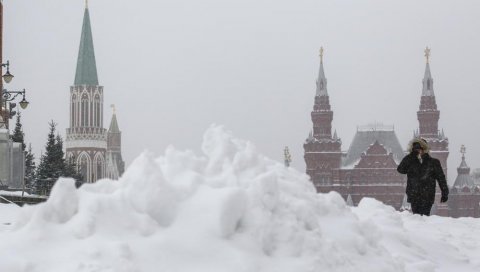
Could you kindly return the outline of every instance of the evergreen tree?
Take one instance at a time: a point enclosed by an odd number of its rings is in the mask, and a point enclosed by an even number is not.
[[[24,136],[25,136],[23,131],[21,121],[21,116],[19,112],[17,115],[15,128],[11,137],[11,138],[13,141],[14,142],[21,143],[22,147],[22,151],[25,151],[26,147],[26,145],[24,142]]]
[[[32,151],[31,145],[30,143],[28,150],[29,151],[25,151],[25,184],[26,188],[31,189],[34,187],[35,177],[35,167],[36,169],[35,163],[35,159],[34,155]]]
[[[37,179],[42,180],[55,180],[61,177],[71,177],[76,179],[79,178],[75,167],[68,163],[64,157],[63,146],[63,141],[60,135],[55,135],[56,128],[56,124],[52,120],[49,124],[50,126],[50,130],[45,148],[45,154],[41,158],[40,163],[37,169]]]
[[[39,165],[37,169],[37,179],[43,180],[50,179],[54,179],[58,178],[58,165],[53,164],[56,161],[55,156],[56,147],[55,144],[55,133],[56,125],[52,120],[49,124],[50,126],[50,130],[45,148],[45,153],[41,156]]]

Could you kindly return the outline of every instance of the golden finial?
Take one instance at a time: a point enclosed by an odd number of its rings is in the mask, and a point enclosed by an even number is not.
[[[114,104],[111,104],[111,107],[113,111],[113,114],[116,114],[116,108]],[[87,1],[88,1],[89,0],[87,0]]]
[[[463,157],[464,157],[466,152],[466,148],[465,145],[462,145],[461,148],[460,152],[461,152]]]
[[[424,53],[425,51],[426,62],[429,63],[429,61],[431,53],[431,50],[428,46],[426,47]]]
[[[320,49],[320,57],[322,64],[323,62],[324,49],[322,46]]]

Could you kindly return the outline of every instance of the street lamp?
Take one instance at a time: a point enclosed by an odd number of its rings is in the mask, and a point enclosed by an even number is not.
[[[2,95],[3,93],[3,98],[5,101],[5,102],[9,101],[13,101],[14,99],[20,95],[22,95],[22,101],[19,103],[25,103],[25,105],[21,107],[23,108],[23,109],[27,107],[29,103],[26,99],[25,97],[26,95],[26,90],[24,89],[21,91],[9,91],[5,89],[4,88]]]
[[[3,90],[1,94],[0,95],[0,123],[4,123],[6,129],[7,128],[8,130],[8,119],[6,115],[6,101],[2,101],[4,97],[9,95],[5,94],[6,90]],[[7,84],[11,82],[14,76],[10,73],[9,68],[9,60],[5,63],[1,63],[1,59],[0,61],[0,70],[1,72],[1,68],[6,67],[7,69],[6,73],[2,76],[3,80]],[[0,90],[4,89],[3,88],[3,83],[1,79],[0,80]],[[5,109],[4,107],[5,112],[4,113],[2,108],[4,104],[5,105]],[[3,7],[1,7],[2,11],[3,13]],[[1,55],[1,48],[0,50],[0,57]],[[0,28],[0,33],[1,31],[1,26]],[[0,34],[0,39],[1,37],[1,32]],[[21,103],[22,109],[23,107]],[[28,101],[27,104],[28,106]]]
[[[16,107],[16,103],[9,103],[8,111],[8,115],[7,112],[7,102],[13,101],[20,95],[22,95],[22,99],[19,103],[19,104],[22,109],[26,109],[29,104],[29,103],[26,99],[26,90],[24,89],[21,91],[9,91],[5,89],[3,89],[2,96],[5,107],[4,121],[6,125],[7,130],[9,126],[9,119],[12,119],[14,115],[15,116],[16,112],[12,111],[11,110]]]
[[[27,102],[25,98],[23,98],[22,101],[19,102],[19,104],[22,109],[26,109],[29,104],[28,100]]]
[[[8,63],[2,64],[1,65],[2,67],[6,67],[7,69],[6,73],[2,76],[4,80],[6,83],[10,83],[12,80],[14,76],[9,72],[9,61],[6,62]]]

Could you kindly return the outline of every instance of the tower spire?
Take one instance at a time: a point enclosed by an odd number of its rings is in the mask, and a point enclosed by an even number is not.
[[[327,80],[325,76],[323,64],[324,50],[324,49],[322,46],[320,49],[320,65],[318,77],[316,84],[317,84],[316,93],[317,96],[328,96],[327,87]]]
[[[424,77],[423,82],[422,96],[434,96],[433,84],[433,80],[430,69],[430,63],[431,49],[427,46],[424,51],[425,53],[426,61],[426,65]]]
[[[116,116],[116,108],[114,104],[112,104],[111,107],[113,112],[111,121],[110,126],[108,132],[111,133],[120,133],[120,132],[117,119]]]
[[[84,13],[83,23],[80,42],[79,51],[77,62],[76,72],[74,85],[92,85],[94,86],[98,85],[98,80],[96,64],[91,26],[88,5],[88,0],[85,1],[86,6]]]

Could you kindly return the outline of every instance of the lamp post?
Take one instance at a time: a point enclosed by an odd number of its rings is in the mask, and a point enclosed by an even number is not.
[[[4,102],[4,115],[3,117],[5,124],[7,130],[9,127],[9,119],[11,119],[15,116],[16,112],[11,110],[16,107],[16,103],[10,101],[14,101],[18,96],[22,95],[22,100],[18,103],[22,109],[26,109],[29,104],[29,103],[26,99],[26,90],[24,89],[21,91],[9,91],[5,89],[4,89],[1,96]],[[7,102],[9,102],[8,105],[8,109],[7,106]]]
[[[3,67],[7,67],[7,72],[2,76],[3,80],[1,78],[0,81],[0,90],[2,90],[2,94],[0,96],[0,128],[2,127],[4,122],[4,127],[8,129],[8,120],[6,121],[6,108],[6,103],[3,102],[4,91],[3,90],[3,81],[5,81],[5,83],[10,83],[14,76],[10,73],[9,68],[9,60],[5,63],[3,63],[3,2],[0,0],[0,75],[3,74]],[[3,105],[5,105],[5,110],[3,109]]]

